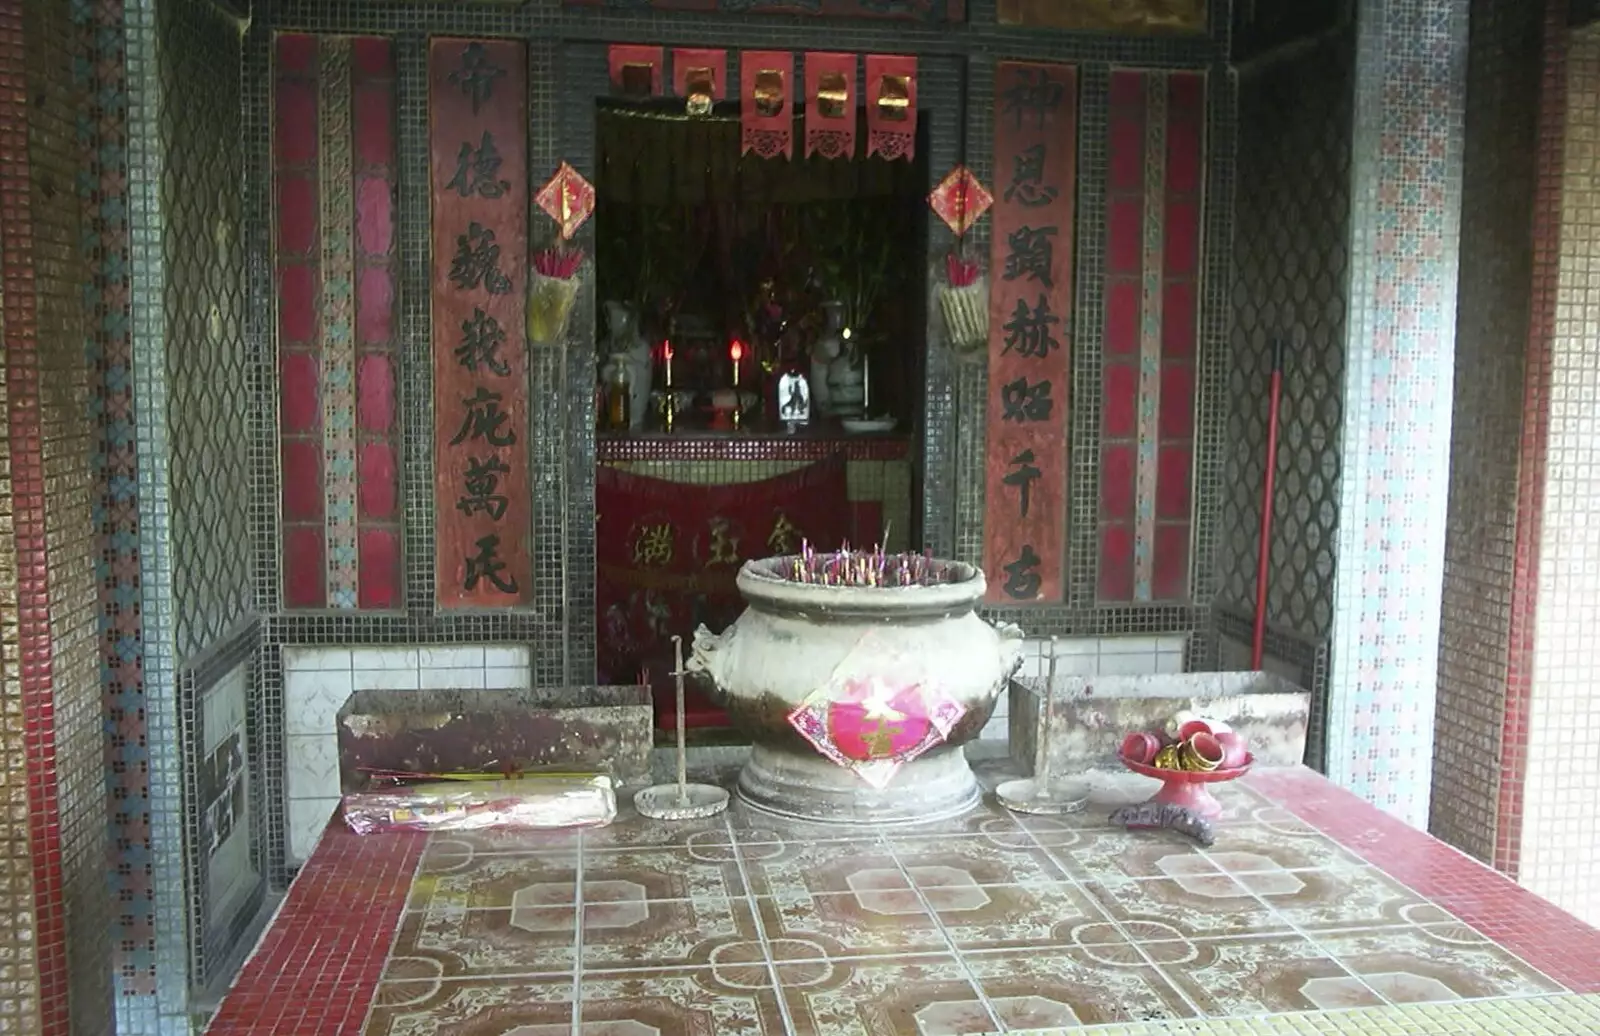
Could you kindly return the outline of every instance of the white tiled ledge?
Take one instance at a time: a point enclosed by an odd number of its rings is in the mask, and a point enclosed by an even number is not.
[[[284,729],[287,736],[285,781],[288,830],[288,858],[292,865],[306,860],[340,799],[336,725],[337,712],[357,690],[531,689],[531,652],[526,645],[477,645],[419,646],[284,647],[283,651]]]
[[[1055,644],[1057,676],[1135,676],[1182,673],[1187,634],[1090,638],[1059,638]],[[1030,638],[1025,641],[1023,663],[1018,676],[1041,679],[1048,673],[1051,644],[1048,638]],[[1008,735],[1009,695],[1002,694],[992,717],[980,735],[983,740],[1005,740]]]

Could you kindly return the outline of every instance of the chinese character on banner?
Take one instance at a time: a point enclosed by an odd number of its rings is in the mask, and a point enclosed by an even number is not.
[[[942,743],[967,709],[944,693],[936,676],[921,661],[886,643],[876,631],[867,632],[837,667],[826,685],[816,690],[789,714],[789,724],[825,758],[853,772],[872,787],[884,788],[902,766]]]
[[[435,585],[438,604],[446,609],[526,606],[532,601],[531,498],[528,445],[521,431],[528,426],[528,365],[525,339],[528,213],[527,180],[527,65],[525,44],[504,40],[470,40],[436,37],[429,42],[429,146],[431,171],[433,410],[434,415]]]

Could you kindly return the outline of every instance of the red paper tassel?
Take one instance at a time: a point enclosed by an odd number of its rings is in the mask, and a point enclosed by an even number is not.
[[[772,159],[780,155],[792,159],[793,148],[792,83],[794,62],[792,53],[786,52],[746,51],[740,55],[742,145],[741,155],[753,151],[761,158]]]
[[[880,155],[887,160],[914,158],[917,121],[916,58],[911,56],[867,55],[866,61],[867,126],[868,130],[867,156]]]
[[[856,149],[857,115],[857,55],[846,53],[809,52],[805,56],[805,89],[807,100],[805,132],[805,157],[819,154],[828,159],[853,159]]]
[[[662,78],[664,59],[662,46],[611,45],[608,54],[608,63],[611,86],[615,92],[631,96],[659,96],[662,91]]]

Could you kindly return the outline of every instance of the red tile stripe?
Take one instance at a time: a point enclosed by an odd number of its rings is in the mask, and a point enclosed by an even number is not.
[[[303,34],[283,34],[275,42],[274,88],[275,258],[278,287],[285,607],[397,609],[402,596],[396,358],[397,260],[394,194],[396,182],[395,77],[391,42],[375,36],[335,41],[351,60],[336,62],[340,82],[327,81],[329,40]],[[350,159],[339,163],[339,182],[328,181],[325,168],[330,149]],[[339,120],[328,120],[330,89],[341,93]],[[332,269],[324,259],[353,257],[353,269]],[[329,366],[329,342],[351,355]],[[318,218],[330,203],[335,220]],[[334,368],[341,374],[337,385],[326,374]],[[326,240],[336,230],[347,242]]]
[[[1536,617],[1547,468],[1552,361],[1560,261],[1561,209],[1567,86],[1566,64],[1567,6],[1564,0],[1546,0],[1543,69],[1538,119],[1538,147],[1533,218],[1533,254],[1530,317],[1526,357],[1505,699],[1501,733],[1501,754],[1493,865],[1515,879],[1519,872],[1529,728],[1533,692]]]
[[[214,1036],[359,1036],[395,938],[408,893],[426,842],[426,835],[406,833],[362,837],[354,835],[336,818],[289,890],[281,910],[236,981],[207,1032]]]
[[[55,755],[53,664],[51,637],[39,353],[29,157],[26,52],[23,9],[25,0],[0,0],[0,275],[3,279],[3,332],[13,540],[16,550],[18,667],[23,715],[23,762],[28,794],[28,829],[32,864],[34,952],[39,978],[39,1003],[43,1034],[65,1034],[68,1030],[67,968],[59,802]]]
[[[397,162],[395,123],[395,68],[390,40],[375,37],[353,39],[353,81],[357,282],[355,286],[357,362],[356,380],[359,573],[359,608],[391,609],[403,606],[400,544],[399,451],[396,388],[397,267],[395,201]]]
[[[1256,772],[1245,779],[1249,785],[1351,851],[1457,917],[1576,993],[1600,992],[1600,932],[1463,853],[1392,816],[1311,771],[1299,768]]]
[[[1107,186],[1106,313],[1102,399],[1098,596],[1107,601],[1182,600],[1188,595],[1196,335],[1198,319],[1199,239],[1203,197],[1205,78],[1201,73],[1119,71],[1111,74]]]

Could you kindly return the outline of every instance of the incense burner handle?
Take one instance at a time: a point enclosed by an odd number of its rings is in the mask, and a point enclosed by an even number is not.
[[[1001,682],[1002,688],[1019,671],[1024,661],[1025,635],[1023,630],[1017,625],[1009,623],[995,623],[994,628],[999,640],[998,649],[1002,675]]]
[[[695,630],[691,654],[684,667],[687,672],[705,674],[719,687],[723,686],[723,674],[726,656],[724,652],[731,638],[731,631],[716,635],[703,624]]]

